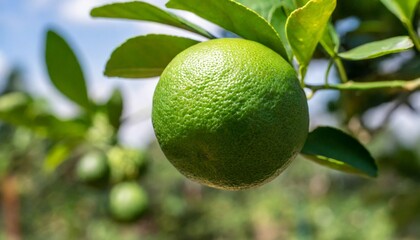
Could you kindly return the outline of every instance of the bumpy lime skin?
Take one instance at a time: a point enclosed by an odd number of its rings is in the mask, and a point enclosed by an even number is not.
[[[185,176],[202,184],[221,189],[238,190],[259,186],[270,181],[282,172],[301,150],[307,137],[309,121],[307,101],[304,93],[296,77],[294,69],[279,55],[270,49],[258,43],[242,39],[217,39],[197,44],[185,50],[175,57],[163,72],[155,91],[153,100],[152,121],[157,139],[167,159]]]

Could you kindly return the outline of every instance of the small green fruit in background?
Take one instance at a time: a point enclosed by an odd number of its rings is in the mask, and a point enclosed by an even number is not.
[[[110,183],[116,183],[128,180],[134,180],[139,178],[141,174],[144,170],[146,166],[146,155],[144,151],[136,149],[125,148],[120,146],[114,146],[107,152],[108,158],[108,164],[110,167]]]
[[[111,189],[109,203],[110,212],[115,219],[119,221],[133,221],[139,218],[146,209],[148,205],[148,201],[146,192],[135,182],[124,182],[116,185]]]
[[[76,167],[76,175],[79,180],[86,183],[91,184],[98,184],[102,182],[106,182],[109,174],[109,169],[107,161],[107,157],[106,154],[100,151],[94,151],[88,153],[81,158],[79,160]]]

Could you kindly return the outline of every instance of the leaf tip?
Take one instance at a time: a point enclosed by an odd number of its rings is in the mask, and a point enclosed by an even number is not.
[[[54,30],[52,29],[54,28],[47,28],[46,33],[45,35],[47,40],[46,42],[48,43],[48,40],[52,38],[56,38],[60,35]]]
[[[90,16],[92,17],[96,17],[96,14],[97,8],[92,8],[89,13]]]
[[[368,173],[369,177],[373,178],[377,178],[379,174],[378,173],[378,168],[376,163],[374,162],[376,161],[373,161],[373,165],[371,171]]]

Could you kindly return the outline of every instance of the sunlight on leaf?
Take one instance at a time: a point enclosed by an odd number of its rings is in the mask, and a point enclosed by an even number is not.
[[[150,35],[136,37],[128,40],[116,49],[115,49],[106,65],[105,75],[111,77],[136,78],[147,78],[159,76],[172,59],[180,52],[198,43],[198,41],[186,38],[159,34],[152,34]]]
[[[361,60],[374,58],[389,54],[396,53],[408,50],[414,46],[412,40],[407,36],[399,36],[379,41],[371,42],[357,47],[353,49],[346,52],[339,53],[338,55],[342,58],[350,60]]]
[[[232,0],[210,0],[197,2],[196,0],[171,0],[165,5],[170,8],[189,11],[205,19],[218,25],[223,28],[236,34],[246,39],[258,42],[274,50],[286,59],[288,58],[282,42],[279,36],[272,26],[266,20],[253,10],[239,3]]]
[[[238,2],[248,7],[256,12],[261,16],[269,21],[272,11],[278,7],[282,4],[282,1],[276,0],[236,0],[236,2]]]
[[[288,18],[286,25],[286,34],[294,54],[301,68],[301,78],[305,76],[306,68],[310,61],[318,43],[321,39],[330,17],[336,6],[336,0],[310,0],[306,5],[293,11]]]
[[[200,27],[176,15],[163,10],[155,6],[145,2],[136,1],[132,2],[115,3],[106,5],[94,8],[91,12],[91,16],[96,17],[110,18],[127,19],[145,21],[149,21],[168,25],[190,31],[201,35],[208,38],[214,38],[212,35]]]
[[[420,1],[420,0],[381,0],[382,3],[396,16],[400,19],[403,23],[411,25],[415,12],[417,6]]]
[[[66,142],[62,142],[58,143],[50,149],[44,161],[43,170],[48,173],[51,173],[56,170],[56,168],[64,162],[69,156],[73,148],[75,147],[74,144],[70,144]]]

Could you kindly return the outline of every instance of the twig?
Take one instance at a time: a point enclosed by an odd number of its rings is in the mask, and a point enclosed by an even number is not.
[[[394,88],[402,89],[408,91],[412,91],[420,89],[420,78],[412,80],[404,80],[380,81],[372,82],[359,82],[349,81],[345,83],[340,84],[326,85],[316,85],[306,84],[305,87],[310,89],[314,91],[323,90],[339,90],[343,91],[352,90],[371,90],[375,89]]]
[[[389,123],[395,111],[399,109],[400,107],[406,103],[410,96],[413,92],[408,92],[410,93],[405,93],[401,95],[400,96],[394,103],[394,104],[391,109],[388,110],[383,120],[380,125],[376,128],[372,130],[369,130],[372,136],[382,131]]]

